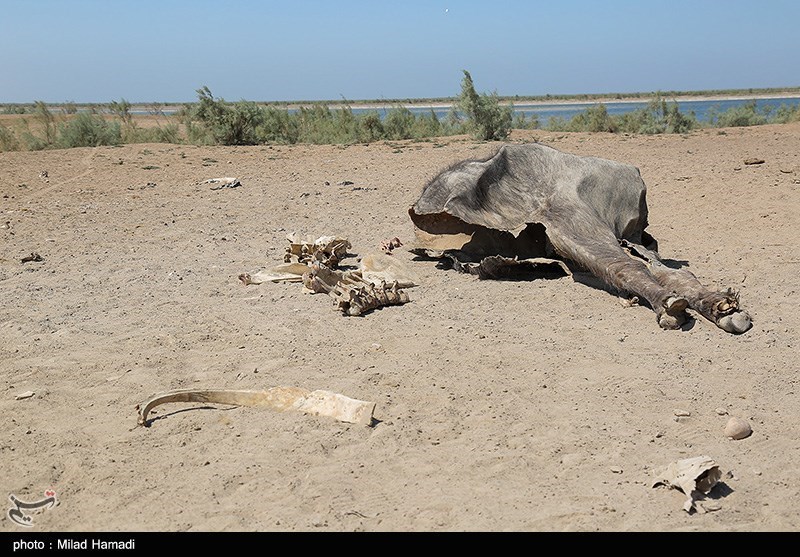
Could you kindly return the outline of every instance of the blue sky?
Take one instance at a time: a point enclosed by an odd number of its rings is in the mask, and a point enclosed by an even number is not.
[[[396,99],[457,96],[464,68],[470,72],[479,92],[495,91],[501,95],[533,95],[800,86],[800,3],[796,0],[672,0],[668,2],[622,0],[360,1],[355,0],[223,1],[195,0],[0,0],[0,102],[107,102],[124,98],[131,102],[172,102],[196,100],[195,90],[206,84],[216,96],[231,100]]]

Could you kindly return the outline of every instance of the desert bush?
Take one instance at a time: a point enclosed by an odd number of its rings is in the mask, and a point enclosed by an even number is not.
[[[538,129],[540,124],[539,119],[537,114],[533,114],[528,117],[525,113],[520,112],[514,116],[512,124],[512,129]]]
[[[800,121],[800,105],[790,106],[785,104],[781,104],[770,119],[772,123],[786,123]]]
[[[213,145],[217,143],[210,130],[204,126],[196,123],[190,119],[184,121],[185,134],[187,142],[196,145]]]
[[[280,110],[273,107],[265,107],[261,109],[262,111],[261,122],[256,129],[256,133],[259,143],[268,143],[291,144],[298,142],[299,132],[298,123],[296,119],[292,118],[287,110]]]
[[[138,129],[133,116],[130,111],[132,105],[123,97],[120,101],[112,101],[107,107],[109,112],[120,120],[121,126],[121,139],[126,143],[134,143],[140,141],[138,138],[142,135]]]
[[[120,119],[124,126],[129,127],[134,127],[133,115],[130,112],[131,104],[123,98],[119,101],[112,101],[108,106],[109,112]]]
[[[659,94],[652,99],[646,107],[615,116],[609,115],[604,104],[599,103],[590,107],[568,120],[558,117],[551,118],[548,122],[547,129],[551,131],[596,132],[621,132],[643,134],[685,133],[699,126],[693,113],[685,114],[680,112],[677,102],[668,102]]]
[[[513,110],[512,106],[501,106],[497,93],[478,95],[474,87],[473,81],[469,72],[463,69],[462,90],[457,102],[458,109],[466,116],[466,125],[476,139],[487,140],[501,140],[507,138],[511,129]]]
[[[756,102],[757,101],[753,100],[739,106],[733,107],[723,112],[713,109],[709,113],[708,121],[710,125],[714,127],[741,127],[758,125],[762,125],[768,123],[768,112],[759,112]]]
[[[15,104],[5,105],[3,108],[3,114],[10,114],[8,115],[14,114],[18,115],[19,114],[25,114],[27,111],[25,105]]]
[[[342,134],[340,129],[338,132],[334,124],[334,116],[332,112],[326,105],[320,104],[315,104],[309,107],[301,107],[293,116],[298,121],[298,142],[318,144],[335,143],[347,143],[349,138]]]
[[[5,151],[14,151],[19,149],[19,141],[13,130],[1,124],[0,125],[0,152]]]
[[[262,124],[262,112],[256,104],[248,101],[241,101],[232,105],[227,103],[221,98],[215,99],[208,87],[205,86],[197,90],[199,104],[196,109],[194,115],[208,130],[216,143],[224,145],[253,145],[258,143],[256,130]]]
[[[412,128],[412,138],[418,139],[423,138],[434,137],[442,135],[447,135],[447,131],[440,121],[435,112],[431,109],[427,115],[423,114],[414,117],[414,122]]]
[[[648,103],[647,107],[620,115],[615,119],[619,131],[632,133],[651,134],[674,133],[685,133],[699,126],[693,113],[685,114],[680,112],[678,102],[669,102],[658,94]]]
[[[179,128],[177,124],[172,123],[166,125],[147,128],[134,128],[130,134],[126,134],[124,138],[124,142],[129,143],[182,143],[182,139],[180,133]]]
[[[59,128],[59,134],[56,146],[64,148],[94,146],[103,145],[118,145],[122,140],[119,122],[108,122],[100,116],[87,113],[79,113],[73,118],[62,124]]]
[[[43,150],[53,146],[45,141],[45,140],[29,131],[30,130],[21,131],[21,140],[25,150],[32,151],[36,151]]]
[[[384,121],[384,139],[398,140],[403,139],[408,139],[412,138],[415,125],[415,117],[408,108],[402,106],[398,106],[391,109],[387,114]]]
[[[590,132],[613,132],[617,131],[617,123],[614,118],[609,115],[604,104],[598,103],[577,114],[569,120],[559,117],[554,117],[549,120],[546,128],[551,131]]]
[[[608,114],[606,106],[602,103],[598,103],[575,116],[570,123],[571,131],[608,132],[613,132],[617,131],[617,124],[613,118]]]
[[[373,110],[366,113],[361,117],[360,126],[359,142],[363,142],[367,143],[379,140],[385,137],[385,132],[384,125],[378,112]]]
[[[41,130],[44,134],[44,137],[40,138],[41,142],[45,147],[53,145],[56,141],[57,137],[57,129],[55,117],[43,101],[36,101],[34,104],[33,115]]]

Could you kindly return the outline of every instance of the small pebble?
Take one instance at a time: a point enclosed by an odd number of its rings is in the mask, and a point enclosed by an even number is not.
[[[616,466],[612,466],[611,469],[612,473],[620,474],[623,473],[623,469],[620,467]]]
[[[735,440],[741,440],[751,435],[752,431],[750,424],[746,421],[740,418],[735,417],[731,417],[727,423],[724,432],[725,436]]]
[[[758,469],[753,469],[753,474],[757,476],[761,476],[762,475],[762,471]]]
[[[692,416],[690,412],[685,410],[675,409],[673,412],[676,417],[687,417]]]
[[[719,407],[720,408],[716,408],[715,411],[718,415],[723,416],[728,414],[727,410],[725,408]]]
[[[26,391],[15,395],[15,400],[21,400],[33,397],[36,394],[32,391]]]

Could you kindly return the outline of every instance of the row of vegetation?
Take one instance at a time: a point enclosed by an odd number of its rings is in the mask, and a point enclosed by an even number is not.
[[[116,101],[95,110],[79,111],[74,104],[63,106],[60,114],[53,112],[45,103],[38,101],[11,125],[0,124],[0,151],[27,150],[152,142],[216,145],[294,144],[299,143],[332,144],[363,143],[385,140],[419,139],[452,135],[469,134],[480,140],[501,140],[507,138],[512,129],[536,129],[540,128],[538,119],[514,114],[513,103],[504,103],[497,94],[477,94],[470,73],[465,70],[460,92],[446,118],[441,119],[432,110],[427,114],[415,114],[402,105],[395,105],[382,118],[377,110],[355,114],[349,104],[332,110],[325,102],[302,106],[295,110],[246,101],[231,103],[213,96],[207,86],[198,90],[198,103],[183,104],[174,116],[165,116],[162,105],[154,104],[148,110],[156,121],[154,126],[140,127],[131,112],[131,104],[124,100]],[[731,127],[800,121],[800,106],[759,109],[754,100],[722,112],[712,112],[708,120],[700,123],[692,113],[680,113],[677,102],[667,100],[667,95],[655,94],[644,108],[618,115],[610,115],[604,104],[598,103],[570,119],[551,118],[543,129],[554,131],[618,132],[644,134],[684,133],[700,127]]]
[[[641,92],[623,92],[580,94],[561,94],[496,96],[501,103],[515,103],[565,101],[600,102],[611,100],[637,100],[646,101],[658,96],[669,98],[684,97],[743,97],[760,95],[791,96],[800,95],[800,87],[773,88],[721,89],[685,91],[680,90]],[[380,99],[360,99],[359,104],[386,106],[403,105],[453,104],[458,101],[458,97],[430,97],[428,98]],[[77,103],[73,101],[48,105],[52,110],[66,114],[74,114],[81,110],[97,114],[110,112],[110,106],[106,103]],[[332,99],[333,100],[262,101],[259,105],[283,108],[321,104],[332,107],[344,107],[352,103],[348,100]],[[0,103],[0,114],[30,114],[36,110],[36,103]],[[185,103],[150,102],[130,105],[138,111],[157,115],[163,113],[165,107],[180,106]]]

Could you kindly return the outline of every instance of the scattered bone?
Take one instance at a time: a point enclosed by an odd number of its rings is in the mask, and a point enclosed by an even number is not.
[[[403,245],[399,238],[395,237],[390,240],[382,242],[381,246],[381,250],[389,255],[393,249],[400,247]]]
[[[629,308],[638,305],[640,299],[636,296],[629,297],[631,298],[625,297],[619,297],[619,303],[624,307]]]
[[[22,263],[31,262],[39,262],[43,261],[43,258],[37,253],[33,252],[28,256],[26,256],[20,259]]]
[[[348,250],[352,247],[350,242],[346,239],[335,236],[324,236],[320,237],[315,240],[303,239],[298,238],[296,233],[291,233],[286,237],[290,244],[286,249],[283,261],[287,263],[291,262],[293,256],[301,263],[309,264],[314,261],[319,261],[329,267],[336,268],[341,260],[348,256]]]
[[[361,259],[359,269],[343,271],[337,269],[339,261],[351,255],[348,251],[351,245],[348,240],[334,236],[323,236],[314,241],[298,239],[294,233],[286,237],[290,243],[284,256],[284,264],[254,274],[242,273],[238,278],[245,285],[284,281],[295,282],[302,281],[305,287],[315,293],[328,293],[334,300],[334,307],[347,316],[357,316],[382,306],[403,304],[409,302],[409,296],[401,289],[416,286],[419,279],[399,260],[384,254],[368,254]]]
[[[219,190],[225,188],[233,188],[238,187],[242,185],[240,181],[236,178],[230,177],[224,177],[220,178],[214,178],[206,180],[199,184],[220,184],[209,189],[213,190]]]
[[[752,430],[750,424],[746,421],[737,417],[731,417],[726,424],[724,432],[725,436],[735,440],[740,440],[746,438],[752,434]]]
[[[26,391],[15,395],[15,400],[21,400],[33,397],[36,394],[32,391]]]
[[[267,282],[301,282],[303,274],[309,271],[308,265],[301,263],[285,263],[263,271],[251,275],[247,273],[240,274],[239,278],[245,285],[260,284]]]
[[[363,279],[360,271],[339,271],[331,269],[322,264],[312,264],[310,272],[303,275],[303,285],[314,293],[326,293],[334,298],[334,308],[349,316],[360,316],[366,312],[383,306],[404,304],[410,301],[407,293],[401,290],[398,282],[374,284]]]
[[[700,456],[671,463],[665,467],[654,472],[655,478],[650,487],[656,487],[660,485],[683,492],[687,498],[682,508],[687,512],[694,510],[702,513],[707,510],[696,505],[697,501],[707,495],[719,481],[722,475],[716,462],[707,456]]]
[[[396,282],[400,288],[409,288],[419,285],[419,279],[416,273],[409,269],[407,265],[397,258],[382,254],[367,254],[361,258],[359,268],[362,278],[366,281],[378,286],[383,283],[391,284]]]
[[[766,161],[765,160],[758,158],[748,158],[743,161],[745,165],[757,165],[762,164]]]
[[[330,391],[322,390],[309,391],[305,389],[294,387],[275,387],[264,390],[221,390],[183,389],[166,392],[155,396],[136,407],[139,425],[148,426],[147,416],[153,408],[161,404],[177,402],[188,402],[211,403],[268,408],[278,411],[286,411],[293,410],[312,415],[331,417],[343,422],[372,425],[376,403],[354,399]]]
[[[679,409],[675,409],[673,412],[676,417],[688,417],[692,414],[688,411]]]

